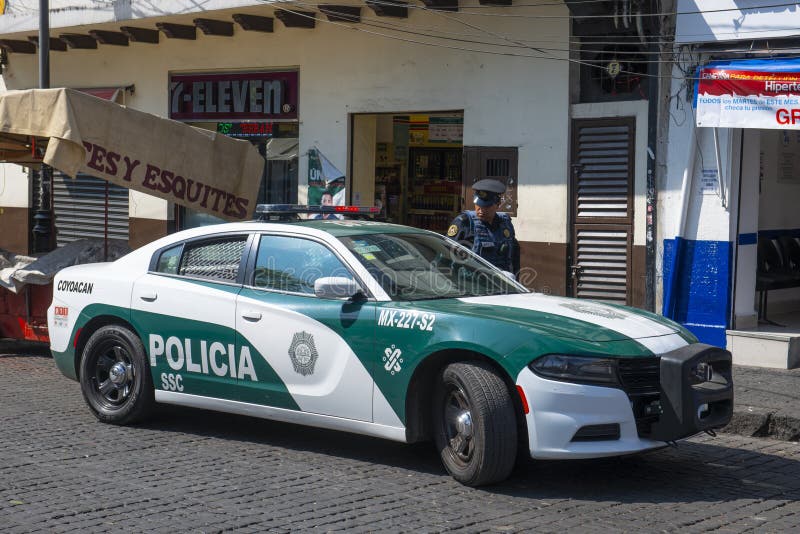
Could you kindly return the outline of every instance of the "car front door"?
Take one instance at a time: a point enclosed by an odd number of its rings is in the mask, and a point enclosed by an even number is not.
[[[320,298],[315,295],[314,282],[321,277],[354,277],[337,254],[324,243],[307,237],[263,234],[257,239],[256,252],[242,290],[237,299],[235,320],[240,351],[252,354],[257,381],[240,382],[239,393],[242,401],[293,409],[315,414],[328,415],[363,421],[372,421],[373,381],[371,377],[375,322],[375,304],[371,301],[353,302],[341,299]]]
[[[189,394],[230,399],[239,380],[247,375],[251,364],[235,351],[235,318],[236,295],[240,292],[249,235],[235,234],[187,241],[161,250],[154,255],[149,272],[135,282],[131,298],[131,318],[133,325],[140,334],[149,358],[155,389],[178,394]]]

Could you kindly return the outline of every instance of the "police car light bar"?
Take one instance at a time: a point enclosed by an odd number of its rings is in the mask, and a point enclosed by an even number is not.
[[[374,207],[350,206],[314,205],[284,204],[258,204],[255,213],[256,219],[263,220],[269,219],[272,216],[279,216],[306,214],[331,214],[354,215],[372,215],[380,213],[380,208]]]

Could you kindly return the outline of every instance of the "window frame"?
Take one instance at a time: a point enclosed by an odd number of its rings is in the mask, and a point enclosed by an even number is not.
[[[254,234],[250,232],[233,231],[199,236],[170,244],[158,249],[152,254],[148,270],[148,274],[177,279],[203,281],[213,283],[236,286],[242,286],[245,278],[245,273],[253,248]],[[163,253],[177,246],[181,247],[178,261],[180,265],[188,248],[218,242],[236,240],[236,238],[244,238],[244,245],[237,272],[236,280],[229,280],[207,277],[168,273],[157,271],[159,259]]]
[[[254,281],[256,263],[258,256],[258,251],[262,237],[282,237],[307,240],[319,244],[327,249],[338,259],[351,275],[369,302],[377,300],[368,286],[354,268],[348,259],[325,240],[312,235],[296,233],[262,231],[255,234],[252,240],[250,252],[245,270],[245,276],[242,282],[243,287],[263,292],[304,297],[325,301],[336,301],[347,302],[343,299],[323,299],[313,294],[254,286]]]

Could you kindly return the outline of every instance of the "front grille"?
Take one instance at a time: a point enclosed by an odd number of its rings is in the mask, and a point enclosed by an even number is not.
[[[660,357],[647,357],[645,358],[625,358],[618,360],[618,367],[623,389],[630,394],[641,394],[658,393],[660,385]]]
[[[660,405],[660,357],[645,357],[643,358],[623,358],[618,360],[619,376],[623,389],[629,397],[637,427],[639,437],[650,437],[652,423],[659,421]]]

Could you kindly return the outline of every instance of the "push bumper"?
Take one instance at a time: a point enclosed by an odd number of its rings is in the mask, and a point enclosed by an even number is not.
[[[661,404],[662,412],[657,422],[653,423],[651,435],[652,439],[664,441],[674,441],[705,431],[723,427],[729,423],[732,417],[734,393],[732,377],[732,361],[731,352],[705,344],[692,344],[662,355],[660,360]]]
[[[659,378],[651,395],[646,397],[646,404],[624,384],[621,388],[594,386],[551,380],[539,377],[526,367],[517,378],[517,385],[522,387],[529,405],[529,412],[526,416],[530,453],[533,458],[550,459],[585,458],[624,455],[662,447],[668,442],[684,438],[706,430],[722,427],[731,420],[733,401],[730,353],[721,349],[701,344],[693,344],[662,355],[658,363]],[[647,426],[642,424],[642,410],[649,414]],[[698,368],[710,379],[700,382]]]

